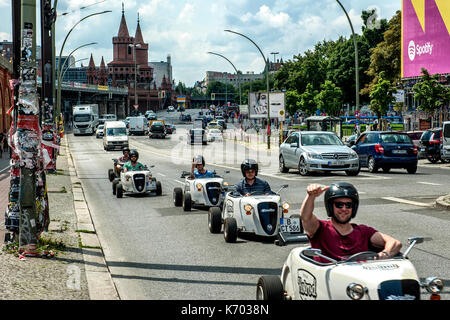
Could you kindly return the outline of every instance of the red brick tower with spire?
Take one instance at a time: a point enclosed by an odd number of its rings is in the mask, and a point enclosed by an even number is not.
[[[102,58],[99,70],[98,71],[97,80],[98,78],[98,84],[100,85],[107,86],[108,84],[108,72],[104,61],[104,57],[102,55]]]
[[[97,83],[97,70],[93,59],[93,55],[91,54],[89,63],[88,67],[86,71],[87,79],[87,83],[90,84],[96,85]]]

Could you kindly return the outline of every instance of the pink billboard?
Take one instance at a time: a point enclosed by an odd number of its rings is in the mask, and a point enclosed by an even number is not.
[[[450,73],[450,0],[402,0],[402,78],[421,76],[421,68],[427,69],[430,74],[441,74]]]

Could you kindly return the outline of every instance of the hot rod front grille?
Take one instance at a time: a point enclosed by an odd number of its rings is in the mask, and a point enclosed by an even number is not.
[[[268,235],[272,235],[275,231],[277,226],[278,218],[277,220],[278,213],[277,215],[278,208],[277,203],[271,202],[264,202],[258,204],[258,212],[261,225],[264,230]]]
[[[217,205],[219,201],[220,197],[221,189],[221,184],[216,182],[210,182],[206,183],[206,189],[209,201],[210,201],[212,205]]]
[[[135,174],[133,177],[134,184],[136,189],[138,192],[142,192],[144,190],[145,186],[145,175],[143,174]]]

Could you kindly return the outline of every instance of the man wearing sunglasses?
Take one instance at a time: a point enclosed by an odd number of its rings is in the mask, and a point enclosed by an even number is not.
[[[367,251],[380,251],[378,254],[378,259],[385,259],[395,256],[400,250],[402,246],[401,242],[366,225],[358,225],[350,222],[356,215],[359,204],[359,196],[357,190],[352,184],[344,182],[337,182],[328,186],[324,186],[316,184],[310,184],[307,188],[307,195],[303,202],[300,212],[303,227],[310,241],[312,248],[321,249],[323,254],[336,260],[340,260],[357,253]],[[327,214],[331,219],[326,221],[318,219],[313,213],[315,199],[320,196],[325,191],[324,200]]]

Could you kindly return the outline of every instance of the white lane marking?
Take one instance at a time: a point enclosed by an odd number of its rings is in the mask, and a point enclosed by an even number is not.
[[[413,201],[403,199],[394,197],[382,197],[382,199],[397,202],[408,204],[416,206],[427,207],[432,207],[433,205],[433,203],[425,203]]]
[[[165,177],[166,177],[166,175],[161,173],[157,173],[157,174],[162,176]]]
[[[185,183],[175,179],[172,180],[176,182],[177,182],[183,185],[185,184]]]
[[[442,184],[433,183],[427,182],[416,182],[420,184],[430,185],[437,186],[441,186]]]

